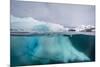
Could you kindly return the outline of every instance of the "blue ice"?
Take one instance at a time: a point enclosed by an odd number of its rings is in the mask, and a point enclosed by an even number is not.
[[[17,37],[19,36],[15,37],[17,36],[13,37],[12,35],[11,40],[11,48],[12,54],[13,64],[18,65],[22,65],[26,64],[24,65],[31,64],[47,64],[52,62],[53,61],[63,62],[76,61],[76,60],[79,61],[88,61],[90,60],[89,57],[88,57],[83,53],[79,51],[73,47],[71,42],[69,38],[70,37],[59,35],[52,35],[54,36],[50,35],[52,36],[48,35],[50,36],[34,36],[28,37],[30,36],[19,37],[21,36]],[[15,59],[17,58],[17,60],[13,60]]]
[[[75,44],[72,44],[69,38],[69,36],[66,36],[54,34],[52,35],[48,35],[38,36],[32,35],[34,36],[11,36],[11,65],[22,65],[39,64],[47,64],[55,62],[63,62],[63,63],[71,61],[71,62],[78,61],[89,61],[90,59],[89,57],[84,54],[85,53],[78,51],[73,45]],[[45,22],[35,21],[29,18],[28,19],[26,18],[18,18],[14,17],[14,18],[15,19],[11,18],[12,19],[11,23],[12,22],[11,28],[13,29],[14,28],[19,30],[20,29],[25,29],[25,31],[32,29],[31,31],[43,32],[54,31],[52,32],[58,31],[62,31],[60,30],[64,31],[63,28],[64,30],[63,26],[59,25],[60,24],[56,24],[50,23],[50,24]]]

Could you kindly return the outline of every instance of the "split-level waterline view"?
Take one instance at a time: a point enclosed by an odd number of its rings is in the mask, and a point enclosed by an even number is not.
[[[95,61],[95,5],[86,5],[72,4],[56,3],[38,2],[34,2],[11,0],[11,14],[10,19],[11,17],[10,24],[10,46],[11,52],[10,56],[11,60],[11,66],[18,66],[37,65],[54,64],[65,63],[71,63],[86,62],[90,62]]]

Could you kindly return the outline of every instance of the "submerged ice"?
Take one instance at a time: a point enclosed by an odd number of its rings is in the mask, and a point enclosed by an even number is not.
[[[70,40],[69,37],[60,35],[52,35],[54,36],[50,35],[52,36],[48,35],[50,36],[30,36],[32,37],[28,36],[29,37],[25,36],[12,36],[11,39],[11,46],[12,64],[17,65],[21,65],[36,64],[44,64],[56,62],[67,62],[71,61],[69,62],[80,61],[88,61],[90,60],[89,57],[88,57],[83,53],[74,48],[73,45]]]
[[[37,64],[41,64],[58,63],[72,62],[79,61],[89,61],[90,59],[89,57],[84,54],[84,53],[79,51],[75,48],[71,42],[71,39],[70,41],[69,36],[57,35],[58,34],[54,35],[53,34],[51,35],[45,35],[41,36],[37,35],[29,36],[11,36],[11,65],[24,65]],[[12,23],[11,28],[15,30],[15,29],[22,31],[23,28],[26,31],[30,31],[30,32],[34,30],[37,31],[43,31],[41,32],[49,31],[53,32],[58,31],[64,31],[64,27],[58,24],[54,24],[42,22],[36,21],[38,20],[34,20],[31,18],[22,18],[24,19],[13,17],[11,21]]]

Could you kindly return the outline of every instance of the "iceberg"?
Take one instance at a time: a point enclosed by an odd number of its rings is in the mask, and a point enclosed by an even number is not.
[[[20,65],[31,65],[42,64],[59,63],[73,62],[82,61],[90,61],[90,58],[82,52],[76,49],[73,45],[71,41],[69,36],[67,36],[55,34],[56,35],[46,35],[40,36],[40,35],[24,36],[11,36],[11,65],[15,66]],[[65,31],[65,28],[61,25],[60,24],[48,23],[42,21],[38,21],[32,18],[18,18],[17,16],[17,18],[13,16],[11,16],[11,29],[14,29],[15,32],[20,32],[24,30],[26,33],[26,31],[30,32],[34,31],[39,32],[43,31],[41,32],[54,32]]]
[[[68,36],[58,35],[51,35],[47,36],[11,36],[11,64],[14,65],[31,65],[42,64],[57,63],[62,63],[73,62],[77,61],[75,62],[84,61],[90,61],[90,58],[82,52],[77,50],[78,49],[75,49]]]
[[[29,17],[24,17],[22,18],[16,17],[12,15],[11,18],[11,32],[61,32],[65,31],[65,29],[63,25],[53,23],[41,21],[39,21],[33,18]]]

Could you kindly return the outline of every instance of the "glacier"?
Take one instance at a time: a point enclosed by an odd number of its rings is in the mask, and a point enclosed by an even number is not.
[[[53,34],[51,35],[46,35],[40,36],[40,35],[24,36],[11,36],[11,65],[15,66],[20,65],[18,66],[25,65],[30,65],[43,64],[58,63],[62,63],[82,61],[90,61],[90,58],[82,52],[76,49],[73,45],[69,37],[71,36],[67,36],[61,35]],[[43,31],[41,32],[54,32],[65,31],[64,27],[62,25],[58,24],[51,23],[47,23],[43,21],[39,21],[35,20],[32,18],[20,18],[12,16],[11,17],[11,29],[14,29],[14,32],[20,32],[24,30],[26,33],[26,31],[30,32],[34,31],[39,32]]]

